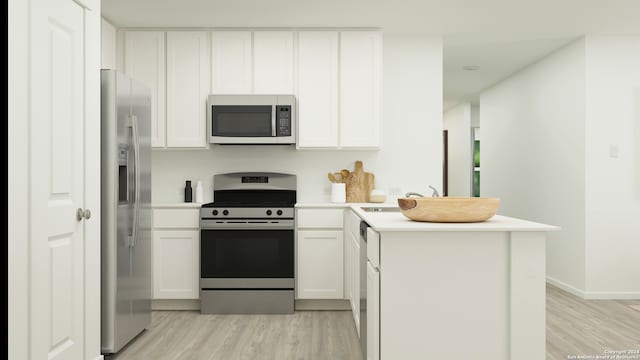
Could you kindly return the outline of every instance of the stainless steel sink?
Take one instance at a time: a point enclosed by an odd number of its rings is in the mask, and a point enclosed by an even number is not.
[[[362,210],[366,212],[399,212],[401,211],[399,207],[361,207]]]

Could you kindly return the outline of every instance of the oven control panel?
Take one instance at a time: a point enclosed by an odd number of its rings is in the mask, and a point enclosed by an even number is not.
[[[294,208],[201,208],[201,219],[263,219],[268,218],[293,219],[294,215]]]

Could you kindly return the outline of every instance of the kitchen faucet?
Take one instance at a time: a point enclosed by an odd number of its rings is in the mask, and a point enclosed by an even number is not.
[[[409,197],[413,195],[416,196],[423,197],[425,196],[421,194],[416,192],[409,192],[405,194],[405,197]],[[432,197],[440,197],[439,193],[438,192],[433,186],[429,185],[429,188],[433,190]]]

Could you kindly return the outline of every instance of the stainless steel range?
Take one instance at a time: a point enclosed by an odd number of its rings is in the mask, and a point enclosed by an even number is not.
[[[294,207],[296,200],[296,176],[287,174],[246,172],[214,175],[214,202],[202,206],[200,224],[200,288],[201,314],[261,314],[294,313]]]

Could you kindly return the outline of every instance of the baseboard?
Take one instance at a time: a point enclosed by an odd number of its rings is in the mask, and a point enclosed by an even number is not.
[[[299,310],[303,311],[310,310],[336,310],[340,311],[345,310],[351,310],[349,300],[337,299],[297,299],[295,302],[295,310]],[[152,299],[152,310],[168,311],[177,310],[183,310],[200,311],[200,303],[199,299]]]
[[[347,310],[351,310],[349,300],[339,299],[296,299],[295,302],[295,310],[299,310],[303,311],[310,310],[336,310],[340,311]]]
[[[585,292],[582,290],[574,287],[570,285],[558,280],[551,277],[547,277],[546,280],[550,285],[554,286],[572,294],[579,297],[584,299],[585,297]]]
[[[640,300],[640,292],[586,292],[584,298],[588,300]]]
[[[588,300],[640,300],[640,292],[606,292],[584,291],[576,288],[572,286],[553,278],[547,276],[547,283],[570,293],[583,299]]]
[[[98,356],[93,360],[104,360],[104,356],[102,355],[100,355]]]
[[[200,310],[200,299],[152,299],[152,310]]]

